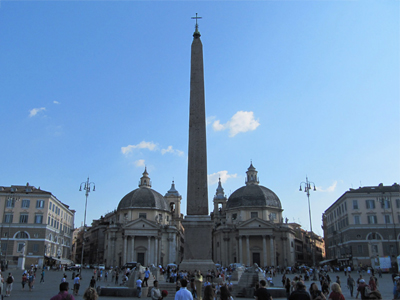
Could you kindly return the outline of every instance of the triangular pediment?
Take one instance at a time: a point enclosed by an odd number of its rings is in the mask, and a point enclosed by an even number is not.
[[[126,229],[145,230],[154,229],[159,229],[159,227],[156,223],[143,218],[139,218],[137,219],[132,221],[128,223],[123,227]]]
[[[267,221],[265,221],[259,218],[252,218],[248,220],[243,222],[236,227],[239,229],[254,229],[258,228],[267,229],[275,229],[276,226],[272,223]]]

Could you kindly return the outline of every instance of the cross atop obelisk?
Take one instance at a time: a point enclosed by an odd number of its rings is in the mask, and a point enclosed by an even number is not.
[[[191,17],[192,19],[196,19],[195,30],[195,32],[193,36],[196,37],[200,37],[200,32],[198,30],[198,24],[197,20],[200,19],[202,19],[202,17],[198,17],[198,13],[196,13],[196,17]]]

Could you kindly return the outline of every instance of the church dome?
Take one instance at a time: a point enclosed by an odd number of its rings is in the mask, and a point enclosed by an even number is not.
[[[123,197],[118,206],[118,210],[125,209],[142,208],[164,210],[168,210],[167,204],[163,196],[159,193],[150,188],[146,187],[141,187],[134,190],[129,193]]]
[[[266,207],[266,206],[279,208],[280,209],[282,208],[280,200],[276,194],[272,191],[264,186],[251,184],[253,185],[247,185],[240,188],[233,193],[232,193],[227,202],[227,209],[230,209],[240,207]]]
[[[163,210],[168,211],[168,206],[166,201],[163,196],[159,193],[151,189],[151,182],[147,172],[146,167],[145,169],[139,183],[139,188],[132,191],[123,197],[118,206],[117,210],[126,209],[143,208],[148,209],[152,209]]]
[[[252,162],[246,173],[247,174],[246,181],[245,180],[246,185],[240,188],[233,193],[232,193],[227,202],[227,209],[235,208],[240,207],[273,207],[281,209],[282,208],[280,200],[274,192],[267,188],[263,186],[259,185],[258,173],[254,167]]]

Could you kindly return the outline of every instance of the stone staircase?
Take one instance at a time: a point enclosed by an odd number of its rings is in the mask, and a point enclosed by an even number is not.
[[[160,291],[165,290],[169,293],[168,294],[167,298],[174,298],[176,293],[176,284],[174,283],[168,283],[159,281],[159,287]]]

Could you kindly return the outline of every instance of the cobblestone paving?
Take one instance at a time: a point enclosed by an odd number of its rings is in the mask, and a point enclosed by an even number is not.
[[[59,285],[63,276],[62,271],[46,271],[45,276],[45,283],[40,284],[40,275],[37,276],[34,288],[31,293],[27,287],[22,291],[21,279],[22,277],[22,271],[10,270],[11,271],[15,279],[11,296],[3,299],[14,299],[23,300],[27,299],[32,300],[46,300],[57,294],[59,290]],[[379,288],[384,300],[389,300],[393,299],[392,291],[393,287],[391,276],[391,274],[383,274],[383,278],[378,278]],[[79,295],[74,298],[77,300],[81,300],[84,291],[88,286],[94,270],[83,270],[83,277],[80,290]],[[351,298],[349,289],[346,286],[347,280],[343,272],[338,273],[330,273],[330,276],[333,280],[338,274],[342,283],[342,289],[345,299],[355,299],[355,292],[353,298]],[[73,287],[72,272],[67,271],[68,278],[67,278],[71,288]],[[276,286],[281,286],[281,274],[273,279]],[[100,299],[109,300],[122,300],[128,298],[110,297],[100,297]],[[102,286],[116,286],[110,282],[110,277],[108,282],[97,282]],[[352,272],[352,275],[355,279],[359,278],[357,272]],[[307,290],[312,282],[313,281],[306,281]],[[284,300],[287,298],[279,298],[273,300]],[[368,278],[367,274],[363,274],[364,279]],[[173,300],[173,298],[167,297],[166,300]],[[289,275],[291,280],[295,275]],[[8,274],[7,270],[4,274]]]

